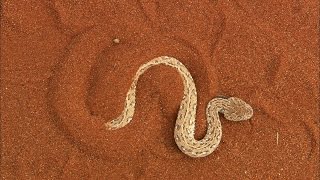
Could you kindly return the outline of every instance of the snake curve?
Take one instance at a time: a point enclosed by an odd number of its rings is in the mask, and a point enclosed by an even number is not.
[[[250,119],[253,115],[253,110],[251,106],[242,100],[236,97],[222,98],[213,98],[207,105],[206,111],[207,121],[207,131],[205,137],[199,141],[194,138],[197,100],[197,94],[195,84],[191,75],[187,68],[178,60],[172,57],[162,56],[153,59],[150,61],[140,66],[133,79],[133,81],[128,92],[127,93],[124,108],[120,116],[113,120],[106,123],[105,124],[108,130],[113,130],[121,128],[128,124],[132,119],[134,114],[136,99],[136,87],[140,76],[150,67],[162,64],[175,68],[179,73],[183,80],[184,90],[184,94],[179,109],[174,131],[174,138],[178,147],[182,152],[191,157],[204,157],[212,153],[219,145],[222,135],[222,129],[219,117],[219,113],[223,113],[225,118],[232,121],[240,121]]]

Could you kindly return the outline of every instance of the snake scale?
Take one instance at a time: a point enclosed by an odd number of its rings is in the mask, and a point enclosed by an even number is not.
[[[219,117],[219,113],[222,113],[227,120],[236,121],[240,121],[250,119],[253,115],[253,110],[251,106],[242,100],[236,97],[224,98],[213,98],[207,105],[206,111],[207,121],[207,131],[205,136],[202,140],[197,140],[194,138],[197,100],[197,94],[195,84],[191,75],[187,68],[178,60],[172,57],[162,56],[153,59],[150,61],[140,66],[133,79],[133,81],[128,92],[127,93],[124,108],[120,116],[113,120],[108,122],[105,124],[108,130],[113,130],[121,128],[128,124],[132,119],[134,114],[136,99],[136,88],[139,78],[145,71],[151,67],[162,64],[175,68],[179,73],[183,80],[184,89],[184,93],[177,116],[174,132],[174,138],[178,147],[182,152],[191,157],[204,157],[212,153],[219,145],[222,135],[222,129]]]

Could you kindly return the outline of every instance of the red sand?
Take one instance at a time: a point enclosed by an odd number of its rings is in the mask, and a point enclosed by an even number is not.
[[[141,0],[118,3],[86,1],[66,1],[6,1],[2,3],[1,37],[1,176],[5,179],[89,178],[94,179],[153,179],[157,177],[175,179],[203,179],[207,178],[226,179],[319,179],[319,46],[318,42],[319,16],[318,1],[273,1],[247,2],[243,0],[235,1],[169,1]],[[177,111],[183,92],[182,81],[176,71],[164,66],[155,67],[142,76],[138,84],[136,113],[131,124],[117,131],[106,131],[102,123],[118,116],[122,109],[125,96],[135,72],[141,64],[161,55],[173,56],[182,61],[190,71],[195,80],[199,98],[196,137],[201,138],[206,131],[205,108],[208,101],[218,95],[235,96],[243,99],[254,107],[254,117],[249,121],[239,123],[229,122],[222,118],[223,132],[222,142],[216,151],[206,158],[192,159],[180,152],[174,142],[173,131]],[[120,44],[113,43],[113,38],[119,38]]]

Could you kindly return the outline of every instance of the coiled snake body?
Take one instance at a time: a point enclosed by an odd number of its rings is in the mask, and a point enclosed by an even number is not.
[[[172,57],[162,56],[156,58],[141,66],[140,67],[134,77],[130,88],[127,94],[124,109],[119,117],[105,124],[108,130],[114,130],[123,127],[129,123],[133,118],[135,107],[136,86],[139,78],[146,70],[153,66],[163,64],[175,68],[180,74],[183,80],[184,90],[184,95],[180,105],[180,107],[176,121],[174,132],[175,141],[180,150],[187,155],[191,157],[204,157],[212,153],[216,149],[220,142],[222,135],[222,128],[218,112],[223,113],[225,118],[232,121],[240,121],[250,119],[253,114],[253,108],[241,99],[235,97],[225,98],[213,98],[208,104],[206,109],[207,121],[207,131],[205,137],[200,140],[194,139],[197,98],[196,88],[192,76],[185,66],[179,61]]]

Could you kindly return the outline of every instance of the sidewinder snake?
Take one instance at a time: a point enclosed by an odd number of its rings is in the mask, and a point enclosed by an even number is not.
[[[222,98],[213,98],[207,105],[206,111],[207,121],[207,131],[205,137],[199,141],[194,138],[196,112],[197,100],[197,96],[195,84],[191,75],[187,68],[179,61],[172,57],[162,56],[153,59],[150,61],[140,66],[133,79],[133,81],[128,92],[127,92],[124,109],[119,117],[105,124],[108,130],[113,130],[121,128],[128,124],[132,119],[134,114],[136,99],[136,87],[140,76],[150,67],[162,64],[175,68],[180,74],[183,80],[184,90],[184,95],[180,105],[174,131],[174,138],[178,147],[182,152],[191,157],[204,157],[212,153],[219,145],[222,135],[222,129],[219,117],[219,113],[222,113],[227,120],[236,121],[240,121],[250,119],[253,115],[253,110],[251,106],[242,100],[236,97]]]

